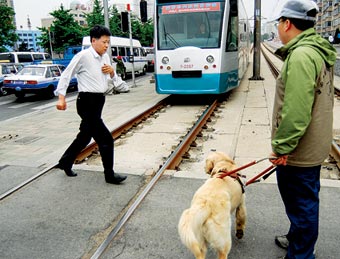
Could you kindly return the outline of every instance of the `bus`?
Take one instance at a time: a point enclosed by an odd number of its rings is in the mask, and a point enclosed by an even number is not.
[[[0,62],[20,63],[27,64],[31,64],[35,61],[50,59],[52,59],[51,58],[50,54],[41,52],[3,52],[5,53],[0,53]]]
[[[132,62],[134,62],[134,72],[145,75],[148,67],[148,62],[146,57],[147,55],[145,51],[138,40],[133,39],[132,41],[133,51],[133,55],[131,55],[130,50],[130,39],[128,38],[118,37],[112,36],[110,37],[111,49],[111,54],[113,59],[114,59],[120,56],[124,64],[124,71],[121,78],[125,79],[128,74],[132,74]],[[82,43],[82,48],[85,49],[91,46],[90,36],[84,36]],[[112,63],[115,67],[115,63],[114,61]]]
[[[157,94],[219,94],[227,92],[237,87],[249,63],[250,49],[249,27],[248,18],[242,0],[155,0],[155,37],[154,41],[155,49],[155,82]]]
[[[70,46],[65,48],[63,58],[66,59],[72,59],[74,56],[75,55],[82,50],[82,46]]]

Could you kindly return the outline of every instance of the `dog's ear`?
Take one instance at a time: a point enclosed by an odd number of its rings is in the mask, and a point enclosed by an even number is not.
[[[210,174],[211,176],[212,170],[214,167],[214,162],[210,159],[206,159],[205,168],[205,170],[206,174]]]

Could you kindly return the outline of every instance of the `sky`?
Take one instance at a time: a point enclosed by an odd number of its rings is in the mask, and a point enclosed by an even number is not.
[[[16,15],[17,28],[20,29],[21,25],[23,30],[28,30],[27,21],[28,16],[29,17],[31,24],[33,30],[37,27],[41,27],[41,18],[45,18],[50,16],[49,13],[60,8],[60,4],[63,4],[65,8],[69,8],[70,4],[74,0],[13,0],[14,4],[14,8]],[[271,17],[277,4],[283,0],[261,0],[261,16],[267,19]],[[245,6],[249,17],[254,16],[254,0],[243,0]],[[117,1],[118,0],[109,0],[109,5]],[[129,3],[129,0],[119,0],[119,2],[124,2]],[[81,0],[82,3],[87,3],[87,0]],[[262,20],[265,21],[265,19]]]

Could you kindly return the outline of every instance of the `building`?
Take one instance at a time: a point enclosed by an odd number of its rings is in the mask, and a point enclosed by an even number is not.
[[[316,32],[320,34],[324,38],[329,39],[329,36],[331,36],[335,39],[339,39],[334,43],[340,43],[340,0],[314,0],[319,8],[319,12],[317,15],[316,25],[315,26]],[[264,24],[264,28],[262,33],[268,33],[273,30],[277,35],[277,30],[273,28],[273,23]]]
[[[41,31],[37,30],[17,30],[16,32],[19,37],[19,39],[17,42],[17,46],[20,47],[20,46],[23,42],[27,44],[27,47],[29,51],[34,51],[38,52],[40,51],[44,51],[44,49],[40,46],[38,45],[39,39],[39,38],[41,35]]]
[[[86,21],[85,14],[88,13],[92,12],[92,3],[90,2],[87,4],[86,4],[79,0],[73,0],[70,4],[70,6],[64,8],[72,10],[69,13],[73,15],[76,22],[81,26],[85,26],[87,25]],[[53,22],[54,18],[52,17],[41,18],[41,26],[45,28],[46,28],[50,27]]]
[[[335,37],[336,31],[339,30],[340,26],[340,6],[339,4],[340,0],[334,0],[330,1],[324,0],[316,0],[317,4],[319,8],[319,13],[317,17],[316,30],[319,34],[325,38],[328,38],[331,34],[331,36]]]

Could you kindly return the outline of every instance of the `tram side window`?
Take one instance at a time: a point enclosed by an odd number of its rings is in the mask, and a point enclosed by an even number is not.
[[[233,51],[237,51],[238,47],[238,18],[237,14],[238,14],[237,4],[237,0],[234,0],[230,1],[231,6],[230,10],[228,26],[227,40],[226,49],[227,52]]]

